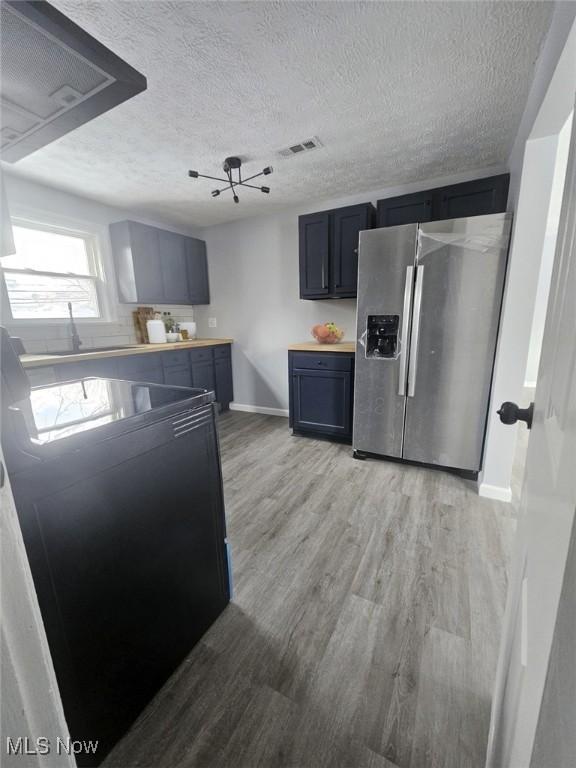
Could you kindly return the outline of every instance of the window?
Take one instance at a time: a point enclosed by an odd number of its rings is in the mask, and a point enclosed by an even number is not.
[[[102,319],[101,303],[99,295],[100,276],[94,246],[94,239],[89,235],[28,223],[14,223],[13,230],[16,253],[2,258],[1,263],[13,320],[55,320],[69,318],[68,303],[71,303],[75,319]]]

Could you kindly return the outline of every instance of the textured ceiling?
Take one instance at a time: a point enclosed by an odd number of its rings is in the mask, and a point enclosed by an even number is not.
[[[523,110],[538,54],[550,20],[552,3],[524,2],[175,2],[52,0],[53,4],[148,77],[147,91],[10,167],[13,172],[111,204],[149,212],[176,223],[202,226],[299,204],[501,164],[506,161]],[[272,163],[275,173],[266,180],[272,190],[270,196],[242,189],[238,206],[227,195],[211,199],[212,182],[187,178],[189,167],[217,176],[224,157],[233,153],[244,157],[246,176]],[[316,134],[325,147],[284,160],[276,156],[279,150]]]

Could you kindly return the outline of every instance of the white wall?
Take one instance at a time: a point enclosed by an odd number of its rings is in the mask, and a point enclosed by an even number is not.
[[[548,90],[552,76],[565,45],[576,16],[576,2],[569,0],[556,2],[550,26],[542,49],[537,62],[532,83],[523,114],[509,157],[508,164],[511,178],[508,201],[509,210],[516,210],[526,141],[532,135],[536,135],[533,131],[538,113]]]
[[[160,220],[153,220],[134,211],[129,211],[104,205],[97,202],[3,173],[7,201],[11,216],[26,218],[64,226],[73,226],[96,235],[105,267],[107,282],[107,292],[111,297],[112,322],[77,321],[80,335],[85,347],[135,343],[136,338],[131,314],[135,306],[118,302],[109,234],[109,224],[115,221],[131,219],[179,232],[186,235],[198,236],[198,231],[191,228],[186,230],[167,225]],[[69,336],[69,329],[62,323],[34,325],[10,323],[9,328],[11,334],[22,337],[27,352],[42,352],[66,347]],[[193,319],[193,309],[189,306],[162,305],[161,309],[172,313],[177,319]]]
[[[311,340],[310,329],[316,323],[334,321],[345,330],[345,339],[355,339],[356,300],[299,300],[298,215],[388,197],[503,172],[505,168],[493,168],[399,187],[388,188],[336,200],[328,200],[265,217],[247,219],[206,228],[201,235],[207,241],[212,304],[208,307],[197,307],[195,311],[200,336],[223,336],[233,338],[234,403],[287,412],[288,397],[287,348],[289,343]],[[208,326],[208,317],[216,317],[218,325],[216,330]]]
[[[495,367],[487,432],[483,473],[480,489],[481,494],[510,501],[511,495],[510,485],[516,438],[518,428],[502,425],[496,413],[497,405],[508,400],[527,405],[522,400],[541,263],[555,172],[558,138],[573,110],[576,93],[576,20],[572,24],[564,49],[559,59],[525,145],[519,194],[509,261],[507,281]]]

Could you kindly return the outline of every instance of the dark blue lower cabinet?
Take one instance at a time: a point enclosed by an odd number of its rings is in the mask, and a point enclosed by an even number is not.
[[[206,362],[193,362],[192,367],[192,378],[193,386],[211,391],[215,391],[215,385],[214,364],[212,359]]]
[[[89,377],[117,378],[132,381],[201,388],[215,392],[217,400],[222,410],[228,410],[230,403],[233,399],[233,387],[230,345],[218,345],[213,347],[155,353],[146,353],[58,364],[50,368],[44,380],[40,368],[35,369],[33,385],[48,384],[55,378],[59,381],[64,381]]]
[[[162,384],[164,383],[164,379],[161,355],[156,353],[147,353],[118,358],[118,377],[125,380]]]
[[[350,442],[352,435],[352,415],[353,393],[354,361],[352,355],[335,358],[331,355],[321,356],[312,352],[308,358],[306,353],[298,353],[296,357],[290,355],[290,425],[295,433],[333,437]],[[299,367],[303,362],[305,366],[309,360],[310,367]]]
[[[54,366],[57,372],[58,381],[68,381],[77,379],[90,377],[119,378],[119,367],[117,358],[104,358],[102,359],[90,360],[61,364]]]
[[[217,400],[223,410],[228,410],[230,402],[233,400],[233,385],[231,359],[230,356],[216,358],[214,365],[215,374],[216,394]]]
[[[168,385],[190,387],[192,386],[192,372],[189,366],[179,367],[174,367],[166,366],[164,369],[164,384]]]
[[[127,380],[136,380],[141,382],[159,384],[165,384],[162,367],[158,366],[152,366],[140,370],[134,375],[129,376],[122,373],[121,378]]]

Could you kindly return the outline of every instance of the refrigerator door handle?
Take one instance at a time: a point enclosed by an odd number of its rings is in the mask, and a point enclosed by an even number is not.
[[[408,378],[408,396],[414,398],[417,369],[418,343],[419,341],[420,319],[421,305],[423,285],[424,268],[421,264],[416,267],[416,280],[414,298],[414,304],[412,330],[410,348]]]
[[[414,280],[414,267],[409,265],[406,269],[402,322],[400,345],[400,356],[399,379],[398,395],[405,396],[406,392],[406,378],[408,366],[408,361],[409,351],[408,344],[410,321],[410,314],[412,299],[412,295]]]

